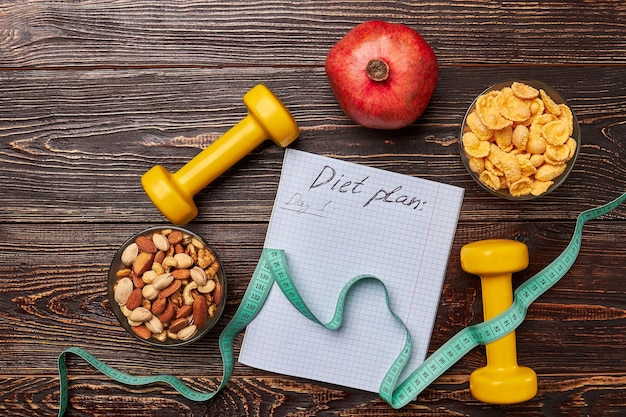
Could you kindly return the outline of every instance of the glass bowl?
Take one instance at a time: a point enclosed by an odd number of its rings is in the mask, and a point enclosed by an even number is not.
[[[581,143],[579,123],[561,94],[545,83],[535,80],[511,80],[492,85],[476,97],[467,110],[461,125],[459,140],[461,158],[470,175],[482,188],[494,195],[511,200],[531,200],[548,194],[556,189],[566,180],[574,165],[578,155]],[[509,163],[510,156],[504,156],[496,149],[496,153],[500,163],[506,166],[507,173],[490,162],[494,153],[490,153],[489,158],[476,158],[484,153],[485,147],[478,142],[479,147],[472,150],[474,158],[466,153],[466,143],[472,148],[480,134],[479,141],[487,141],[492,143],[491,148],[497,143],[495,132],[488,140],[489,130],[496,131],[501,126],[500,122],[504,120],[496,116],[488,123],[493,129],[488,128],[477,121],[491,116],[492,103],[503,103],[499,95],[504,92],[512,94],[512,83],[516,83],[516,92],[521,95],[533,91],[523,86],[530,86],[538,92],[543,90],[548,97],[544,101],[541,94],[538,98],[542,103],[533,102],[530,96],[523,99],[527,104],[532,103],[531,118],[524,121],[512,122],[511,126],[497,131],[498,139],[508,136],[500,133],[508,129],[514,130],[519,125],[525,125],[529,133],[528,139],[533,135],[542,135],[541,128],[552,119],[565,121],[568,125],[571,119],[571,126],[568,137],[569,154],[566,160],[559,162],[564,150],[559,148],[561,144],[553,143],[551,151],[538,152],[534,141],[532,146],[533,152],[523,146],[519,147],[513,144],[512,149],[499,147],[507,153],[527,154],[516,158],[522,164],[522,177],[519,183],[506,180],[517,178],[517,167],[511,167]],[[543,161],[551,160],[553,167],[540,168],[539,162],[542,157],[534,156],[533,161],[536,169],[542,169],[536,178],[532,168],[518,159],[543,154]],[[507,99],[507,115],[519,116],[513,105],[515,101]],[[556,105],[560,110],[562,115],[537,117],[548,112],[547,107],[557,114]],[[479,99],[487,94],[492,96],[481,100],[481,118],[476,110]],[[464,136],[467,132],[480,133],[476,137]],[[520,128],[518,138],[523,136],[524,129]],[[551,159],[544,155],[557,156],[560,159]],[[543,180],[555,176],[549,180],[551,184]],[[510,147],[505,138],[501,140]],[[533,124],[541,125],[533,128]],[[529,142],[527,148],[532,148]]]
[[[219,320],[226,302],[226,282],[221,262],[215,251],[198,235],[186,229],[175,226],[150,227],[132,236],[119,249],[112,260],[108,276],[108,292],[111,309],[124,329],[136,339],[154,346],[175,347],[196,341],[208,333]]]

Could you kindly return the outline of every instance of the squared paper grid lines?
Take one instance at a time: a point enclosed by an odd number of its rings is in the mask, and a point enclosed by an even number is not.
[[[414,340],[413,355],[409,362],[408,369],[416,367],[426,355],[464,190],[456,187],[288,149],[286,153],[278,191],[264,247],[284,248],[292,279],[311,311],[324,323],[331,319],[341,287],[355,275],[370,274],[382,280],[389,290],[392,307],[408,326]],[[298,313],[277,288],[273,289],[256,319],[247,327],[239,359],[241,363],[267,370],[377,392],[381,380],[404,344],[404,331],[387,310],[381,285],[372,280],[358,285],[347,299],[343,326],[337,331],[329,331],[309,321]]]

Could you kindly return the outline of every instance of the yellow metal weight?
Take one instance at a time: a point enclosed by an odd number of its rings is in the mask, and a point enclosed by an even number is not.
[[[286,107],[266,86],[259,84],[246,93],[243,98],[249,112],[247,116],[222,136],[201,152],[174,174],[170,173],[164,166],[156,165],[143,175],[141,180],[144,190],[155,205],[172,223],[182,225],[187,223],[197,216],[198,211],[192,197],[267,139],[271,139],[279,146],[286,147],[299,136],[299,127]]]
[[[462,247],[460,254],[461,266],[466,272],[481,276],[484,321],[489,320],[509,308],[513,302],[512,273],[525,269],[528,265],[528,247],[520,242],[502,239],[491,239],[471,243]],[[515,332],[513,331],[500,339],[486,345],[487,365],[474,371],[470,376],[470,391],[477,400],[487,403],[498,404],[513,404],[527,401],[537,394],[537,375],[532,369],[518,365],[517,361]]]

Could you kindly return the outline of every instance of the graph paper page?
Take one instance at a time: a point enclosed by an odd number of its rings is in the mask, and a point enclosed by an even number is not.
[[[392,310],[400,316],[410,330],[414,343],[413,352],[402,379],[425,359],[436,314],[450,251],[456,228],[464,189],[287,148],[278,190],[265,241],[265,247],[285,250],[290,275],[309,309],[324,323],[331,320],[340,290],[352,277],[362,274],[376,275],[389,289]],[[375,392],[404,343],[404,331],[388,312],[381,284],[368,280],[355,287],[347,299],[343,326],[333,332],[308,320],[293,307],[277,287],[273,288],[260,312],[246,330],[239,358],[240,363],[264,370]]]

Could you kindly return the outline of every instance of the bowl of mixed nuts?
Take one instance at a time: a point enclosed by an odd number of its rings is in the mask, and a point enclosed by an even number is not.
[[[561,94],[545,83],[535,80],[517,80],[495,84],[481,93],[470,106],[462,122],[459,138],[461,158],[471,176],[481,187],[495,195],[512,200],[530,200],[551,192],[563,183],[573,168],[581,143],[579,123]]]
[[[198,235],[188,230],[174,226],[148,228],[134,235],[121,246],[114,257],[109,271],[108,286],[110,306],[122,326],[134,337],[152,345],[170,347],[178,346],[198,340],[216,324],[224,308],[226,296],[226,282],[220,260],[214,250]]]

